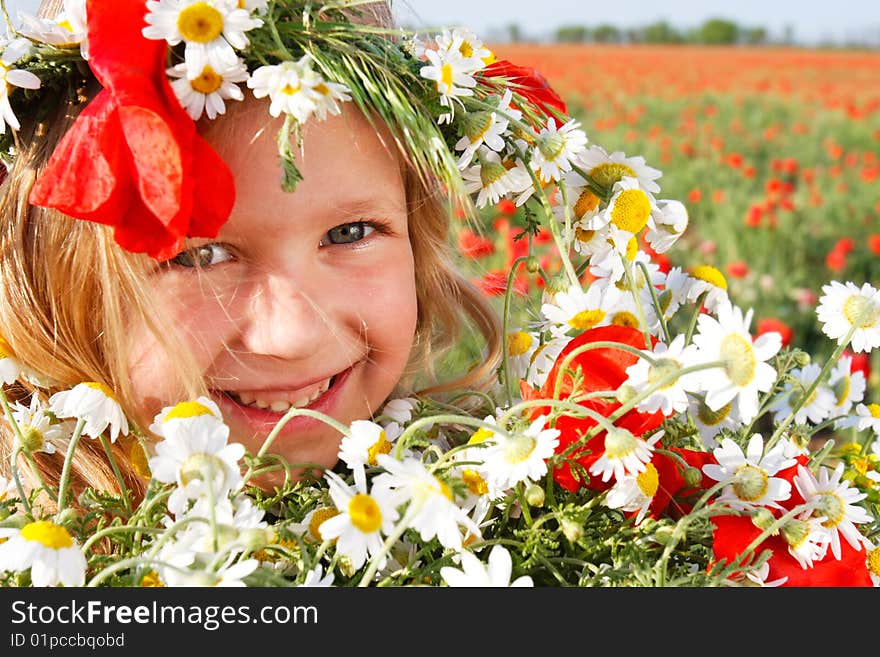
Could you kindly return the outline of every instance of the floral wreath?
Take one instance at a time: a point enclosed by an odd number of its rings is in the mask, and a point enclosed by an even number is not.
[[[269,584],[305,586],[395,584],[502,585],[569,585],[880,586],[880,403],[865,403],[866,382],[843,351],[870,352],[880,347],[880,290],[834,281],[824,286],[816,316],[836,348],[822,365],[797,348],[784,347],[779,332],[751,335],[752,313],[732,305],[723,274],[710,266],[663,271],[651,257],[669,250],[689,225],[685,206],[658,196],[661,172],[636,157],[593,145],[558,95],[537,72],[494,57],[468,30],[446,30],[425,43],[415,34],[351,22],[367,1],[217,0],[70,0],[54,22],[27,16],[1,53],[0,128],[5,161],[16,158],[21,117],[44,122],[64,99],[86,99],[94,81],[101,87],[63,136],[31,192],[31,203],[111,226],[121,247],[163,260],[176,254],[185,236],[214,237],[230,213],[235,192],[228,168],[195,129],[197,119],[216,119],[249,88],[283,123],[278,138],[282,188],[292,191],[301,177],[292,160],[303,123],[323,120],[349,101],[387,123],[420,174],[482,208],[503,200],[523,208],[528,249],[510,268],[503,317],[507,348],[483,419],[427,398],[391,399],[376,418],[344,425],[322,416],[342,434],[339,470],[280,491],[242,493],[270,447],[274,432],[242,473],[243,445],[225,442],[229,432],[215,403],[203,397],[161,409],[149,431],[161,438],[151,459],[141,441],[132,442],[131,459],[167,503],[134,510],[120,474],[120,497],[108,501],[150,529],[135,538],[112,522],[92,536],[68,501],[68,465],[82,435],[100,439],[112,463],[111,443],[134,432],[107,386],[89,381],[13,409],[0,386],[2,408],[17,437],[11,458],[12,481],[0,481],[0,581],[79,585],[91,569],[90,584]],[[41,514],[20,481],[16,464],[38,451],[53,453],[58,443],[68,450],[52,516]],[[508,327],[513,275],[521,263],[546,284],[538,321],[520,331]],[[549,280],[531,246],[540,231],[549,231],[562,271]],[[29,373],[0,336],[0,384],[11,385]],[[825,466],[835,444],[813,449],[810,440],[822,429],[851,430],[852,440],[835,451],[833,469]],[[119,554],[148,554],[107,562],[88,551],[100,539],[111,541]],[[92,491],[82,498],[94,509],[108,499]],[[282,418],[321,414],[292,406]],[[67,529],[77,527],[86,541],[80,547]],[[191,465],[209,461],[224,466],[203,471]],[[270,527],[266,509],[282,510]],[[770,419],[766,440],[757,423]]]

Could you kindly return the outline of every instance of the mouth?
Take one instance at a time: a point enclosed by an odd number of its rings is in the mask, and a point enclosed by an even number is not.
[[[340,375],[335,374],[320,382],[298,391],[269,390],[239,391],[222,391],[222,393],[240,406],[270,411],[277,413],[285,413],[292,408],[307,408],[319,400],[334,384]]]
[[[224,410],[224,416],[237,417],[255,430],[261,431],[271,428],[287,413],[292,409],[309,409],[331,415],[346,381],[355,366],[346,369],[305,387],[294,389],[272,388],[248,390],[215,390],[213,396]],[[286,432],[299,428],[304,428],[320,421],[309,417],[299,416],[291,419],[285,426]]]

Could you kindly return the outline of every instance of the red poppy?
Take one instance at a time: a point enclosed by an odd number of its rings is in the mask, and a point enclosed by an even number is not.
[[[866,380],[870,378],[870,366],[871,362],[869,353],[865,352],[854,353],[849,350],[844,350],[843,356],[848,356],[851,358],[850,365],[850,372],[854,373],[858,371],[863,373]]]
[[[569,372],[580,368],[584,375],[580,392],[614,391],[627,379],[626,368],[635,363],[638,357],[624,350],[611,347],[601,347],[588,350],[577,355],[562,369],[567,356],[579,347],[596,342],[614,342],[642,349],[646,348],[642,332],[632,328],[620,326],[606,326],[587,330],[570,341],[560,353],[549,373],[545,383],[539,391],[523,381],[519,382],[523,399],[567,399],[572,395],[574,382]],[[572,449],[566,462],[554,470],[554,478],[564,488],[573,491],[582,486],[603,491],[612,484],[595,478],[585,481],[580,472],[581,467],[587,470],[601,456],[604,446],[604,431],[594,436],[584,444]],[[593,418],[576,418],[563,414],[556,422],[556,428],[560,430],[558,453],[565,451],[597,423]],[[614,423],[639,436],[657,428],[663,420],[662,413],[647,414],[632,409]],[[608,417],[622,405],[615,399],[599,398],[577,402],[581,405]],[[549,407],[538,407],[533,410],[532,417],[549,413]],[[554,395],[558,378],[559,394]]]
[[[770,332],[776,332],[780,334],[782,342],[782,346],[786,346],[790,344],[793,336],[793,330],[784,322],[776,318],[762,318],[757,322],[756,331],[757,336]]]
[[[497,60],[483,70],[483,74],[488,77],[504,77],[508,79],[515,85],[512,89],[535,105],[547,116],[554,116],[554,112],[550,108],[554,108],[563,114],[567,114],[566,104],[558,94],[552,89],[545,77],[533,68],[516,65],[506,60]]]
[[[228,217],[234,202],[234,180],[227,166],[209,144],[197,134],[195,124],[180,104],[165,74],[167,42],[145,38],[140,30],[146,26],[143,0],[88,0],[90,56],[89,64],[103,88],[83,110],[56,147],[46,167],[31,191],[31,204],[56,209],[72,217],[114,226],[114,238],[123,248],[162,260],[172,257],[180,250],[185,236],[214,237]]]
[[[459,235],[459,248],[464,256],[470,258],[480,258],[492,254],[495,250],[495,246],[493,242],[469,229],[464,228]]]

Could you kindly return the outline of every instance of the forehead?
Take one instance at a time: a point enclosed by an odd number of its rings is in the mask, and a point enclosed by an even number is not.
[[[302,126],[300,145],[292,138],[294,161],[302,176],[293,193],[281,189],[281,166],[277,139],[284,119],[269,116],[269,100],[249,98],[239,103],[230,103],[227,114],[201,126],[203,135],[232,170],[236,187],[236,202],[232,215],[295,209],[300,212],[311,212],[347,210],[355,214],[369,210],[401,211],[405,210],[404,164],[390,131],[378,120],[373,123],[351,103],[343,103],[341,115],[331,115],[321,122],[313,117]]]

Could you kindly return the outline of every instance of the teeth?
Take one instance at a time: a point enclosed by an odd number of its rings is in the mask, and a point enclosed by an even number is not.
[[[320,384],[319,386],[311,396],[305,396],[292,403],[282,400],[274,400],[259,398],[252,394],[248,393],[232,393],[242,405],[256,407],[262,409],[269,409],[274,412],[279,413],[287,412],[291,407],[298,408],[304,408],[315,401],[328,390],[334,377],[331,377]]]

